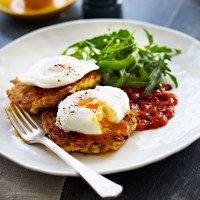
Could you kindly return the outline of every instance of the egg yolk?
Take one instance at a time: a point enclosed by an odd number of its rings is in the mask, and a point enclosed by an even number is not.
[[[129,126],[125,125],[124,120],[118,123],[111,122],[110,118],[111,119],[114,118],[116,115],[115,111],[109,107],[107,106],[106,102],[100,101],[98,99],[94,98],[90,98],[85,100],[80,100],[78,104],[79,107],[84,107],[89,109],[93,112],[94,112],[101,128],[101,130],[103,134],[111,132],[122,132],[126,134],[129,132]]]

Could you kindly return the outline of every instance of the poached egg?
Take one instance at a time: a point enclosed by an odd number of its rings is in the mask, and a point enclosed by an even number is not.
[[[49,57],[38,60],[35,64],[34,63],[26,73],[18,76],[18,80],[27,85],[31,85],[36,86],[43,88],[55,88],[67,85],[75,82],[79,80],[88,73],[95,70],[99,69],[99,68],[96,64],[91,61],[79,60],[71,56],[62,55],[58,55],[58,56]]]
[[[120,123],[126,115],[130,112],[129,99],[126,93],[121,89],[109,86],[98,86],[94,89],[91,89],[79,91],[67,97],[67,98],[60,102],[58,109],[56,123],[57,126],[67,132],[72,131],[81,133],[89,135],[95,135],[102,134],[101,124],[106,121],[112,123]]]

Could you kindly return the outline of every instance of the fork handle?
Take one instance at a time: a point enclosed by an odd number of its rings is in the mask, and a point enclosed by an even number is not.
[[[115,197],[119,196],[123,189],[124,188],[120,185],[115,183],[101,175],[86,166],[82,163],[66,152],[49,139],[45,137],[41,137],[38,141],[40,143],[44,145],[54,152],[56,154],[62,159],[70,166],[77,171],[80,176],[93,188],[100,197],[105,198],[111,197]]]

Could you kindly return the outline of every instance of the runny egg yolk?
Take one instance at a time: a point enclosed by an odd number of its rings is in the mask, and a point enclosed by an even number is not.
[[[111,119],[115,117],[116,115],[115,111],[111,108],[107,106],[106,102],[100,101],[95,98],[90,98],[88,99],[81,100],[78,102],[78,106],[80,107],[84,107],[90,109],[95,115],[97,117],[92,120],[96,121],[96,119],[97,119],[101,128],[101,130],[103,134],[105,133],[114,132],[119,131],[117,132],[122,132],[126,135],[129,131],[129,127],[126,125],[125,124],[123,119],[120,123],[115,123],[111,122]]]

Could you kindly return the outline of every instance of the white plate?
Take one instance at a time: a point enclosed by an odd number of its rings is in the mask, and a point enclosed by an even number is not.
[[[6,95],[6,90],[11,87],[9,80],[13,79],[20,73],[26,71],[29,66],[38,59],[47,56],[60,54],[69,45],[80,40],[106,33],[111,26],[111,30],[117,30],[121,28],[127,28],[131,31],[136,31],[135,36],[140,44],[146,44],[146,37],[143,31],[144,27],[150,31],[154,36],[156,43],[180,49],[182,50],[181,56],[174,58],[172,63],[173,73],[177,76],[179,83],[179,88],[173,91],[178,95],[179,103],[176,109],[175,117],[171,119],[165,127],[154,130],[139,132],[134,133],[128,140],[121,149],[114,153],[106,155],[94,155],[72,154],[78,159],[90,167],[103,174],[106,174],[134,169],[144,166],[148,164],[162,159],[177,152],[186,147],[200,137],[200,92],[199,88],[200,82],[200,43],[196,40],[186,35],[176,31],[145,23],[126,20],[81,20],[48,27],[33,32],[16,40],[0,50],[0,72],[1,76],[0,81],[1,88],[0,93],[0,111],[1,115],[0,122],[0,151],[2,155],[24,167],[34,170],[49,174],[73,176],[77,174],[61,160],[47,149],[39,145],[28,145],[22,142],[15,134],[15,132],[6,117],[4,109],[8,102]]]

